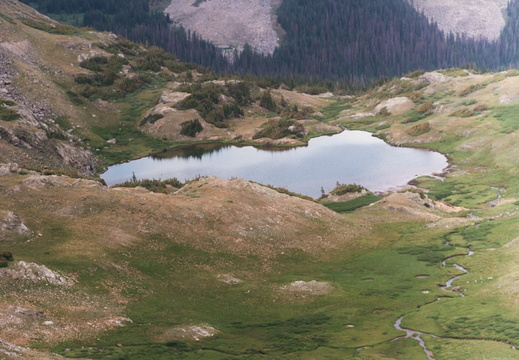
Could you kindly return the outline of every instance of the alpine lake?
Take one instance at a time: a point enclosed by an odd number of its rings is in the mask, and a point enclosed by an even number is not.
[[[405,186],[409,181],[419,176],[432,176],[443,171],[449,165],[446,157],[439,153],[421,149],[392,146],[367,132],[346,130],[338,134],[310,139],[308,146],[289,148],[258,148],[251,146],[234,146],[215,143],[209,144],[199,144],[182,147],[128,162],[111,166],[101,176],[109,186],[135,179],[164,179],[174,178],[184,181],[201,176],[215,176],[226,179],[240,178],[275,187],[281,187],[293,192],[317,198],[324,192],[329,192],[339,184],[359,184],[373,192],[384,192]]]

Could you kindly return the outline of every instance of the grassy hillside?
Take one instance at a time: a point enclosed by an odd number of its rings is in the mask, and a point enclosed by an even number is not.
[[[309,95],[283,89],[269,89],[237,79],[218,79],[202,70],[178,62],[156,49],[146,49],[106,34],[68,28],[44,18],[13,0],[0,3],[0,51],[2,88],[0,158],[0,346],[1,358],[238,359],[426,359],[425,350],[435,359],[510,359],[518,356],[511,346],[519,344],[516,279],[519,202],[517,173],[517,71],[481,74],[455,69],[434,73],[416,73],[388,82],[354,99]],[[369,130],[393,144],[435,149],[447,155],[452,165],[441,178],[417,178],[413,189],[384,195],[380,200],[369,194],[356,198],[332,193],[323,203],[288,195],[239,179],[199,178],[184,184],[164,185],[165,194],[141,188],[111,188],[81,174],[77,161],[62,165],[63,157],[82,159],[83,150],[99,166],[132,158],[181,143],[215,141],[296,145],[322,133],[337,131],[340,126]],[[397,326],[421,332],[426,350]],[[287,123],[301,124],[305,132],[287,133]],[[185,135],[181,124],[196,119],[203,129],[191,125]],[[100,53],[88,59],[80,57],[93,51]],[[130,92],[128,81],[140,83]]]

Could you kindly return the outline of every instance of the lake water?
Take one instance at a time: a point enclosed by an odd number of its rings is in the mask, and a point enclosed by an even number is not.
[[[260,149],[250,146],[240,147],[215,144],[195,145],[112,166],[101,176],[109,186],[130,180],[134,173],[137,179],[166,179],[175,177],[181,181],[189,180],[198,176],[216,176],[227,179],[237,177],[276,187],[284,187],[291,191],[317,198],[321,195],[321,186],[327,192],[333,189],[337,182],[344,184],[359,184],[374,192],[387,190],[405,185],[408,181],[418,176],[438,173],[448,166],[447,159],[441,154],[426,150],[391,146],[367,132],[347,130],[339,134],[311,139],[308,146],[281,150],[270,150]]]

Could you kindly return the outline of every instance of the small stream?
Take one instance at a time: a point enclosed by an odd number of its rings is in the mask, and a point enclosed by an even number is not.
[[[437,338],[439,337],[432,334],[425,333],[415,330],[403,328],[401,327],[401,323],[403,319],[403,315],[395,321],[394,327],[398,330],[404,331],[406,334],[405,336],[397,337],[391,341],[395,341],[404,338],[412,338],[416,340],[422,348],[428,359],[429,360],[437,360],[432,356],[432,351],[428,349],[424,341],[421,336],[424,335],[428,335]],[[442,290],[448,292],[457,292],[460,296],[465,297],[462,291],[456,288],[452,288],[453,282],[465,275],[469,273],[469,271],[460,265],[456,263],[452,265],[457,269],[463,272],[463,273],[452,277],[446,282],[445,286],[440,287]],[[467,247],[468,253],[466,254],[460,254],[454,255],[444,259],[441,263],[444,268],[447,265],[446,262],[451,259],[455,257],[466,256],[470,256],[475,253],[468,248]],[[441,300],[441,298],[438,298],[433,302]]]
[[[405,336],[398,337],[392,340],[393,341],[394,341],[405,338],[412,338],[418,341],[419,344],[423,349],[426,355],[429,360],[435,360],[435,359],[432,355],[432,351],[428,350],[426,346],[425,342],[421,337],[421,335],[429,335],[433,337],[437,337],[437,336],[429,334],[414,330],[402,328],[401,325],[401,321],[402,323],[403,315],[396,320],[394,327],[398,330],[400,330],[406,332]]]

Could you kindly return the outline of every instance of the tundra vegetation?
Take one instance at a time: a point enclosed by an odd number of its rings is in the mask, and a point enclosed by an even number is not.
[[[21,118],[10,121],[1,120],[0,161],[0,245],[17,256],[1,269],[0,349],[6,358],[56,358],[52,353],[68,358],[170,359],[258,359],[267,357],[285,359],[355,358],[426,359],[423,349],[394,325],[401,318],[401,327],[418,330],[435,359],[514,358],[517,354],[519,312],[517,306],[519,183],[517,177],[518,71],[476,74],[464,69],[451,69],[436,73],[420,72],[388,81],[367,92],[351,98],[311,95],[280,88],[267,88],[242,79],[219,78],[210,72],[178,62],[167,54],[82,28],[72,36],[45,31],[53,23],[12,1],[0,3],[2,42],[0,56],[4,107],[17,112]],[[132,179],[127,186],[106,187],[94,176],[80,175],[77,163],[58,164],[56,151],[67,145],[67,156],[85,149],[94,153],[100,167],[181,145],[217,139],[223,142],[254,143],[254,134],[270,127],[283,130],[288,120],[306,130],[302,140],[291,134],[281,140],[290,144],[345,127],[370,131],[396,145],[434,149],[448,155],[451,166],[441,177],[420,177],[411,182],[415,189],[376,197],[354,185],[340,184],[336,192],[316,202],[240,179],[199,178],[185,183]],[[225,105],[236,105],[244,113],[224,120],[220,128],[205,120],[210,111],[224,111]],[[412,108],[401,112],[389,105],[381,114],[374,111],[381,102],[399,97],[410,99]],[[180,134],[181,124],[196,119],[205,127],[193,137]],[[212,109],[197,109],[198,103],[181,110],[177,104],[198,95]],[[291,118],[282,111],[311,106],[302,119]],[[278,107],[274,113],[259,104],[267,91]],[[133,78],[141,81],[137,88],[125,92],[122,81]],[[44,128],[61,132],[40,146]],[[455,111],[479,107],[471,117]],[[43,117],[27,103],[48,110]],[[48,22],[44,29],[34,27],[34,21]],[[152,59],[160,59],[161,68],[152,68]],[[447,281],[461,274],[449,288]]]

